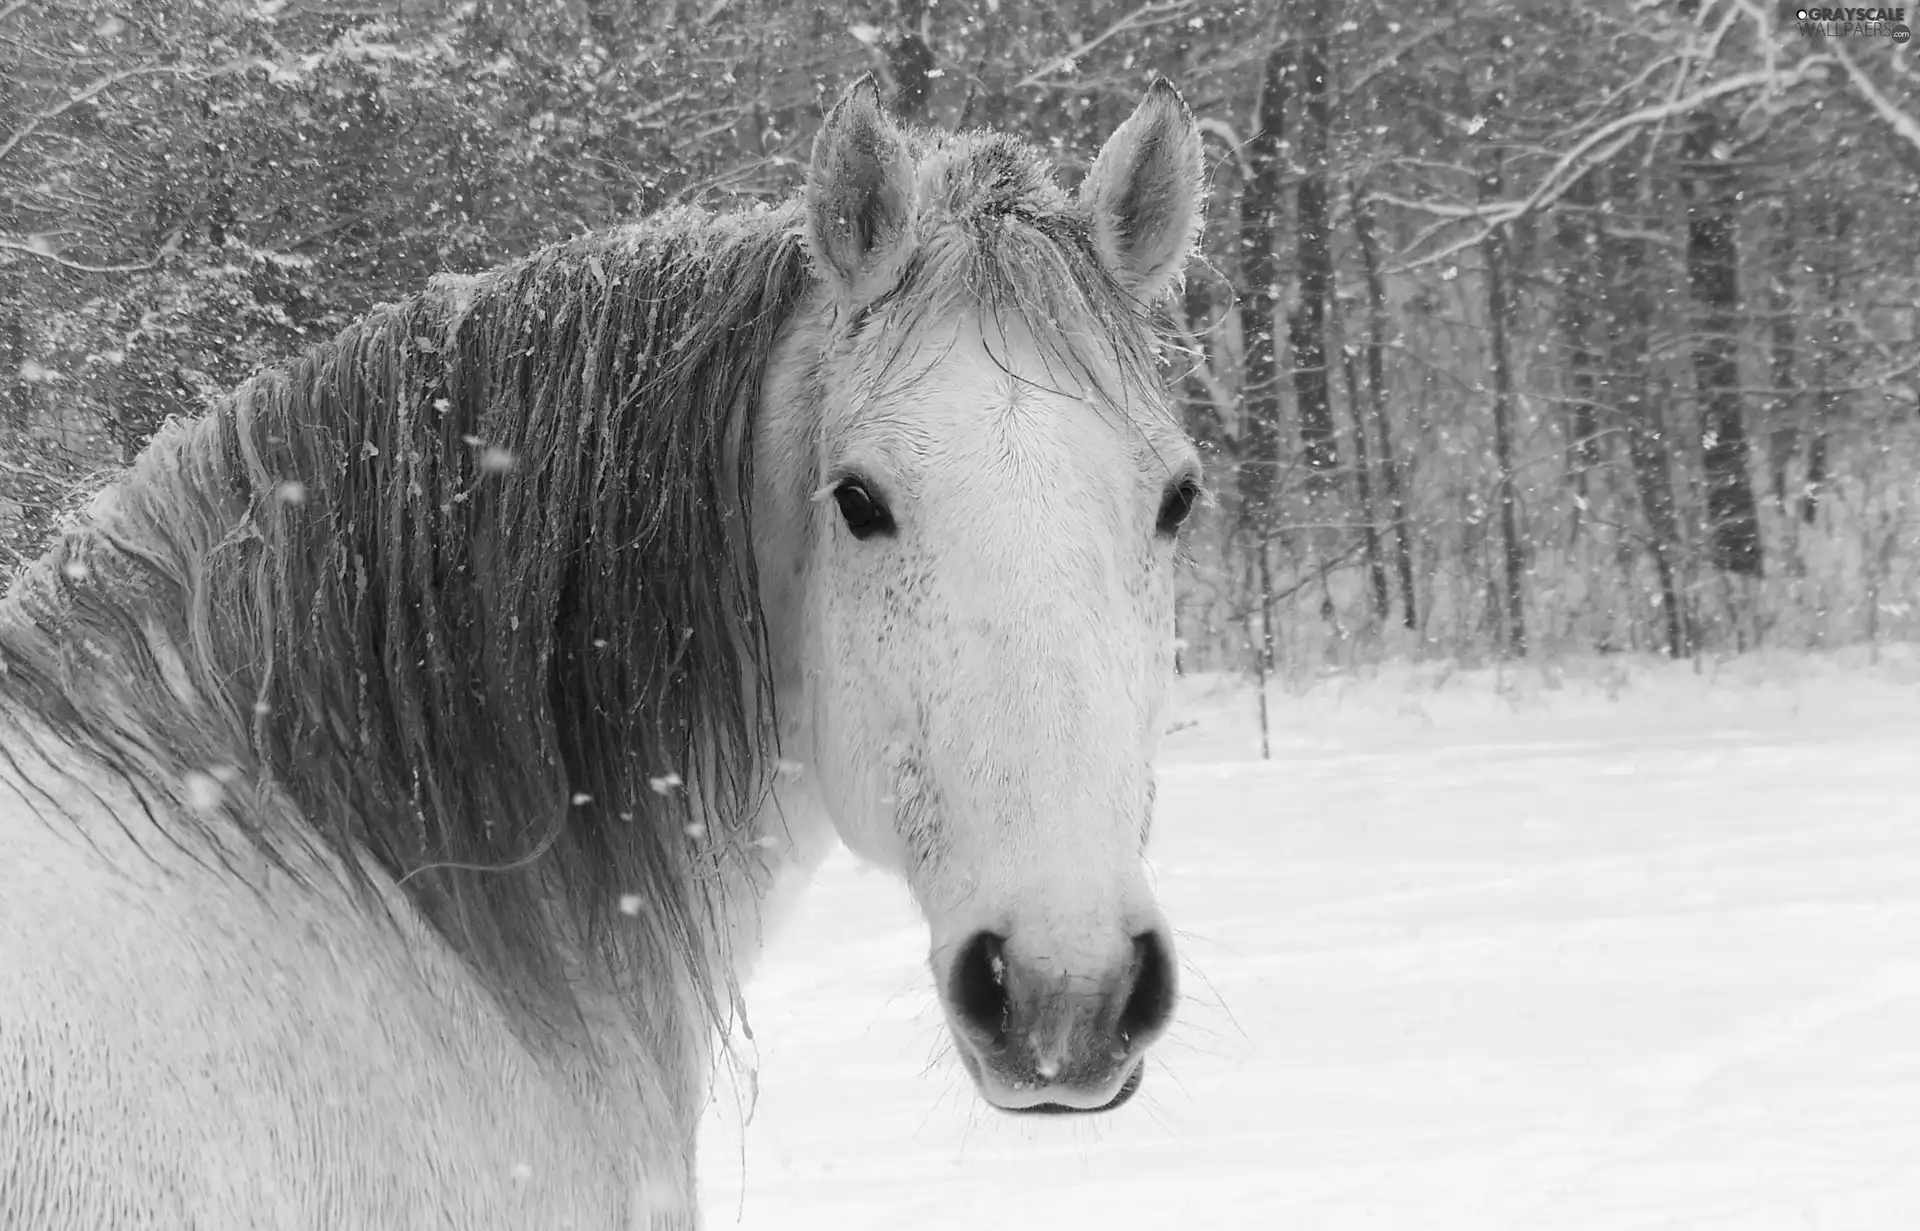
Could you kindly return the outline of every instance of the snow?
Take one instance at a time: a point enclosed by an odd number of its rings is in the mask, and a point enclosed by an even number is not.
[[[1153,857],[1163,901],[1179,933],[1186,999],[1135,1103],[1094,1120],[1007,1118],[981,1105],[951,1054],[924,963],[925,934],[899,886],[836,855],[748,988],[759,1098],[743,1134],[747,1087],[723,1085],[701,1145],[705,1217],[710,1228],[1220,1228],[1621,1230],[1920,1227],[1920,651],[1745,660],[1695,667],[1620,659],[1500,672],[1402,668],[1272,692],[1273,760],[1260,763],[1252,691],[1231,679],[1184,680],[1164,759]]]

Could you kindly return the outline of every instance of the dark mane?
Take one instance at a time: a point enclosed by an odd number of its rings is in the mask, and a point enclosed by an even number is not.
[[[266,824],[256,788],[272,780],[289,793],[317,837],[353,865],[356,844],[404,882],[428,920],[504,986],[563,995],[546,898],[578,910],[576,935],[599,948],[621,895],[642,894],[660,941],[691,960],[710,929],[698,890],[739,835],[694,827],[688,792],[705,792],[719,817],[745,824],[770,728],[748,705],[763,689],[755,576],[742,530],[752,408],[777,338],[808,283],[791,210],[716,219],[678,214],[561,246],[479,279],[447,284],[373,314],[291,363],[253,378],[196,422],[169,425],[93,512],[20,580],[0,613],[0,686],[69,740],[132,776],[156,809],[203,823],[210,778],[227,819],[274,856],[287,836]],[[183,666],[192,701],[177,695]]]
[[[721,870],[744,858],[773,740],[771,690],[746,516],[756,404],[772,356],[810,286],[798,206],[718,218],[679,212],[560,246],[480,278],[449,282],[372,314],[289,364],[254,377],[198,420],[165,427],[133,466],[0,600],[0,729],[11,742],[38,722],[133,784],[152,813],[216,840],[236,832],[283,866],[289,842],[315,841],[354,870],[363,851],[403,885],[426,919],[518,1005],[549,1018],[573,1005],[554,930],[608,970],[633,972],[633,944],[649,944],[721,1013],[708,966]],[[1150,317],[1102,269],[1083,215],[1028,146],[985,135],[921,140],[921,246],[900,285],[870,313],[904,350],[918,322],[959,298],[1022,319],[1051,356],[1143,386],[1154,384]],[[646,903],[636,919],[615,918],[624,895]]]

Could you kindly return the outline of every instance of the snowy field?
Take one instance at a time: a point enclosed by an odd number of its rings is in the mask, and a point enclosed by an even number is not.
[[[1154,862],[1185,970],[1181,1016],[1132,1105],[1099,1119],[1010,1119],[981,1105],[950,1052],[924,961],[925,934],[899,887],[837,854],[748,990],[759,1070],[758,1106],[743,1131],[745,1088],[724,1087],[701,1146],[707,1225],[756,1229],[1175,1228],[1622,1230],[1920,1229],[1920,652],[1838,658],[1750,659],[1695,669],[1620,659],[1500,673],[1405,668],[1273,694],[1274,759],[1260,763],[1252,691],[1230,680],[1185,680],[1163,763]]]

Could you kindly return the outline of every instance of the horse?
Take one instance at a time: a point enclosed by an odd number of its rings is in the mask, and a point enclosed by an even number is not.
[[[477,277],[443,276],[161,430],[128,469],[82,506],[0,602],[0,1222],[17,1231],[699,1227],[693,1150],[699,1121],[745,1015],[741,983],[796,892],[837,842],[903,878],[928,926],[930,966],[957,1055],[986,1103],[1009,1112],[1095,1112],[1126,1103],[1178,1004],[1174,948],[1144,865],[1173,645],[1172,601],[1181,525],[1203,494],[1198,458],[1166,393],[1163,317],[1200,229],[1204,171],[1195,120],[1171,84],[1155,82],[1070,192],[1034,148],[1004,133],[924,133],[889,118],[867,77],[824,118],[802,189],[785,204],[716,215],[683,208],[559,244]]]

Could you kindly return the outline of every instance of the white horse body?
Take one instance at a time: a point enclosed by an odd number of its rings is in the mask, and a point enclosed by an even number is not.
[[[1152,300],[1177,273],[1197,226],[1198,142],[1190,114],[1163,85],[1107,146],[1073,206],[991,142],[913,157],[866,85],[834,112],[816,150],[806,245],[816,280],[784,330],[757,397],[750,541],[781,767],[746,817],[711,803],[712,767],[687,766],[688,834],[739,840],[709,867],[716,913],[683,962],[635,946],[608,960],[557,896],[539,907],[570,997],[553,1021],[529,1015],[429,915],[405,880],[356,844],[358,880],[313,833],[327,829],[260,768],[260,738],[230,737],[209,763],[141,765],[140,725],[167,713],[224,732],[206,680],[231,666],[156,624],[123,644],[84,647],[91,675],[45,684],[60,671],[29,658],[39,691],[12,695],[0,656],[0,1222],[5,1231],[686,1229],[698,1226],[693,1145],[716,1071],[714,1001],[734,999],[771,926],[838,837],[906,879],[931,926],[932,963],[964,1062],[991,1103],[1010,1110],[1096,1110],[1125,1102],[1173,1005],[1170,948],[1140,861],[1152,804],[1151,759],[1170,665],[1172,534],[1196,493],[1191,446],[1165,411],[1134,407],[1097,372],[1017,323],[951,306],[926,323],[863,324],[914,258],[993,271],[940,231],[967,191],[1055,212],[1112,273],[1106,293]],[[136,736],[117,764],[51,718],[69,694],[76,710]],[[216,534],[261,514],[220,480],[203,492]],[[128,777],[157,770],[187,785],[170,800]],[[87,515],[118,543],[113,490]],[[199,458],[181,444],[195,424],[163,431],[180,458]],[[485,777],[478,760],[440,769]]]
[[[15,1231],[176,1231],[180,1228],[447,1228],[451,1231],[697,1227],[691,1142],[707,1098],[711,1040],[697,1034],[652,1039],[582,986],[592,1044],[557,1053],[528,1045],[467,964],[421,921],[402,892],[382,886],[397,928],[372,918],[330,870],[299,883],[241,846],[223,852],[232,869],[154,833],[134,838],[142,804],[93,766],[66,765],[87,798],[60,800],[70,831],[51,826],[27,801],[63,785],[34,774],[31,782],[0,762],[0,1006],[0,1093],[0,1225]],[[772,921],[831,846],[832,829],[802,786],[783,787],[763,897],[741,893],[735,926],[741,973],[761,949],[762,920]],[[663,1024],[699,1020],[688,1004],[660,1014]],[[686,995],[656,988],[654,1000]]]

